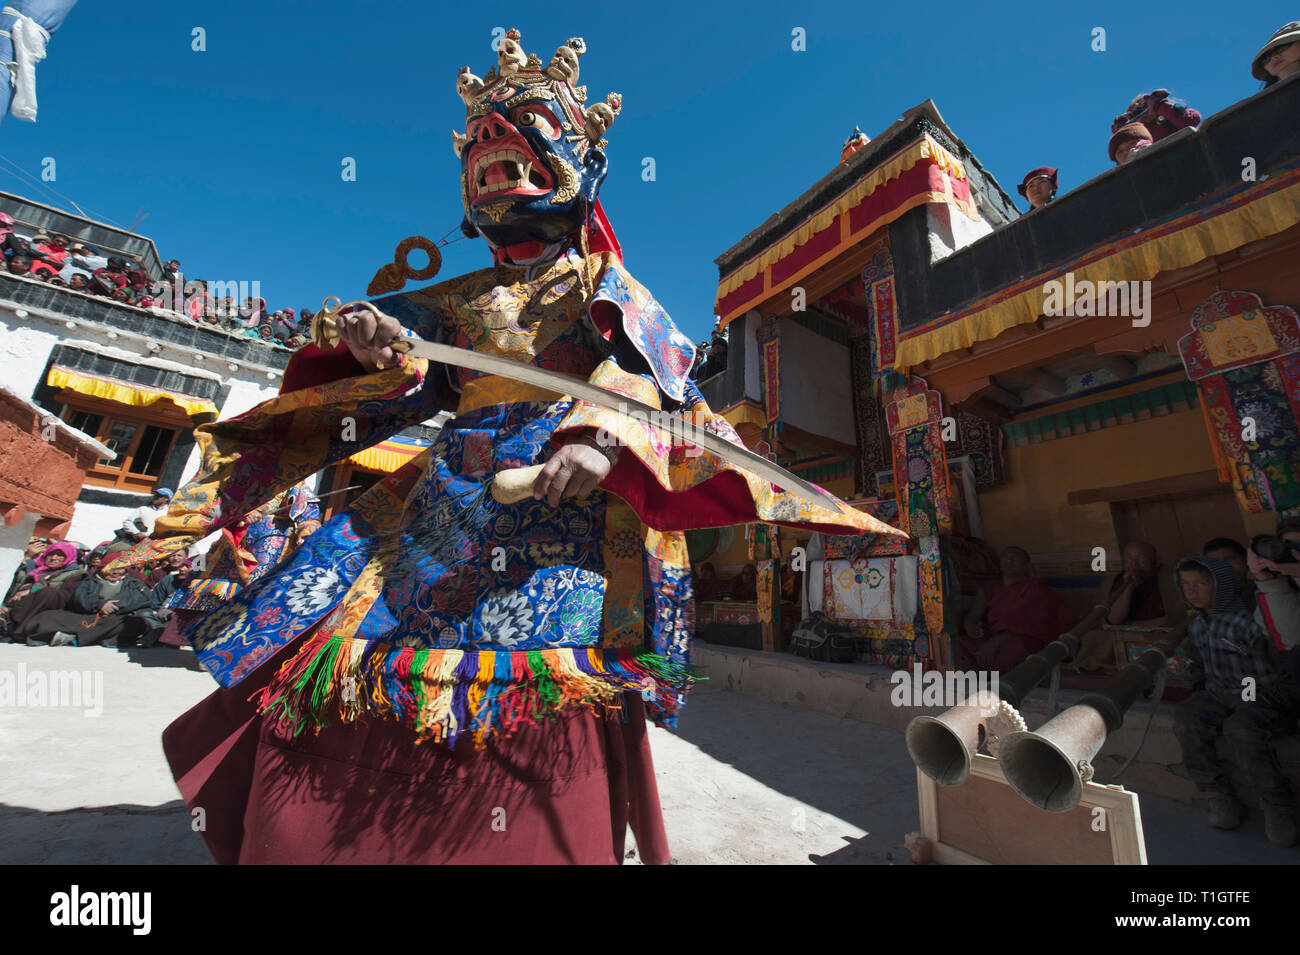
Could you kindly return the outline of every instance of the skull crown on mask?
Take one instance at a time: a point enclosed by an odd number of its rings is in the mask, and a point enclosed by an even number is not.
[[[461,230],[469,237],[481,235],[494,247],[501,248],[525,242],[553,243],[577,232],[589,215],[609,168],[602,137],[622,107],[617,93],[585,110],[586,89],[575,85],[586,43],[575,37],[559,48],[545,70],[537,56],[524,55],[518,30],[510,30],[498,45],[498,65],[481,80],[464,67],[457,78],[457,90],[468,107],[465,134],[453,133],[453,147],[462,164],[461,186],[465,215]]]

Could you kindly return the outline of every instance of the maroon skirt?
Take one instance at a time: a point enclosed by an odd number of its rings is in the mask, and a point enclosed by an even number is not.
[[[248,699],[269,680],[294,642],[235,688],[220,689],[181,716],[163,731],[163,747],[183,798],[217,862],[255,864],[617,864],[624,859],[626,830],[631,826],[641,859],[648,864],[667,864],[669,857],[642,702],[636,693],[626,695],[626,720],[608,719],[581,709],[536,725],[523,724],[508,739],[494,739],[478,751],[467,738],[452,752],[439,743],[418,743],[413,732],[395,722],[371,721],[294,734],[287,726],[259,716]]]

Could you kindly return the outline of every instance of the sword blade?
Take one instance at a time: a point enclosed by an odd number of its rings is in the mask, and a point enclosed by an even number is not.
[[[841,504],[834,498],[761,455],[705,430],[686,419],[617,393],[612,392],[577,377],[524,364],[500,357],[434,342],[407,339],[399,343],[405,353],[437,362],[466,368],[514,380],[575,398],[619,414],[635,411],[648,423],[669,422],[670,432],[684,437],[686,442],[715,454],[728,462],[814,505],[838,511]]]

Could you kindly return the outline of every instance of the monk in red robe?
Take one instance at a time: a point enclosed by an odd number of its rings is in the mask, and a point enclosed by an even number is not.
[[[1060,596],[1045,583],[1033,576],[1029,555],[1022,548],[1012,546],[1003,550],[1000,558],[1002,579],[985,584],[966,619],[966,634],[959,640],[965,655],[980,667],[1005,672],[1045,646],[1077,623],[1077,618]]]

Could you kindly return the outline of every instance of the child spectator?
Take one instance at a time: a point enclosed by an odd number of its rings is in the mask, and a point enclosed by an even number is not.
[[[1247,549],[1238,541],[1228,538],[1216,538],[1204,543],[1202,550],[1202,556],[1215,558],[1229,564],[1237,575],[1241,589],[1241,595],[1248,611],[1253,613],[1256,607],[1256,591],[1247,562]]]
[[[1298,841],[1292,792],[1271,745],[1271,736],[1295,725],[1294,700],[1266,634],[1258,628],[1239,597],[1237,575],[1229,565],[1212,557],[1186,558],[1177,566],[1177,578],[1185,600],[1196,612],[1187,632],[1196,689],[1179,707],[1175,732],[1182,750],[1184,766],[1200,791],[1209,795],[1209,824],[1218,829],[1235,829],[1244,815],[1225,766],[1219,761],[1215,747],[1220,734],[1230,742],[1237,764],[1246,774],[1260,797],[1268,839],[1286,847]]]

